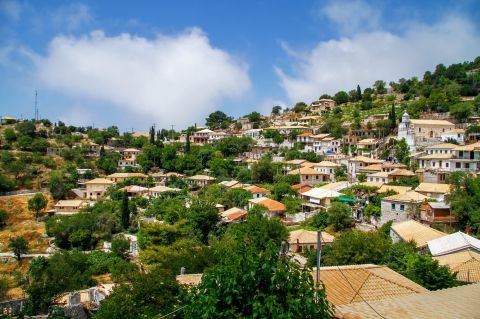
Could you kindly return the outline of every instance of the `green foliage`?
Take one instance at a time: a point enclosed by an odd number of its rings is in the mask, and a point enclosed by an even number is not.
[[[6,176],[0,173],[0,192],[6,192],[10,191],[14,188],[15,184],[15,183]]]
[[[367,178],[367,174],[365,173],[359,173],[357,177],[359,182],[361,183],[366,182]]]
[[[274,106],[272,109],[271,113],[275,115],[279,115],[282,109],[282,107],[277,105],[278,106]]]
[[[278,201],[282,201],[285,197],[292,197],[296,195],[297,191],[296,190],[292,188],[290,184],[286,182],[278,182],[274,184],[272,191],[273,198]]]
[[[294,107],[292,109],[293,112],[298,113],[305,112],[306,108],[307,108],[307,104],[303,102],[299,102],[297,103],[296,103]]]
[[[124,230],[128,229],[130,225],[130,212],[128,194],[124,191],[123,194],[120,207],[120,218],[121,224]]]
[[[473,112],[473,103],[467,102],[461,102],[451,105],[450,105],[449,109],[450,115],[454,117],[458,122],[462,123],[466,122]]]
[[[8,220],[9,216],[9,214],[4,210],[0,210],[0,228],[6,225],[6,221]]]
[[[381,214],[381,209],[379,206],[371,204],[370,204],[366,206],[364,213],[365,216],[369,218],[373,218],[377,220],[380,218]]]
[[[30,264],[28,270],[28,283],[26,289],[29,299],[29,303],[27,306],[27,312],[31,314],[45,313],[54,299],[63,293],[87,288],[95,285],[96,283],[91,277],[95,275],[111,272],[116,268],[122,268],[125,262],[112,254],[108,254],[101,252],[93,252],[87,255],[80,252],[74,252],[63,251],[56,253],[48,258],[40,257],[33,260]],[[132,271],[132,267],[128,270]]]
[[[38,218],[39,216],[41,211],[46,207],[47,203],[47,199],[40,193],[38,193],[28,200],[28,209],[33,212],[35,213],[35,217]]]
[[[168,198],[164,199],[154,199],[151,204],[146,208],[145,215],[148,216],[155,216],[158,220],[163,220],[171,224],[176,222],[185,216],[186,210],[184,205],[184,201],[178,198]]]
[[[390,239],[385,237],[382,233],[376,232],[364,232],[357,230],[342,233],[329,248],[324,250],[325,251],[322,258],[325,265],[341,265],[364,264],[378,264],[382,259],[386,251],[390,246]]]
[[[225,157],[236,156],[243,153],[251,150],[254,144],[253,140],[249,137],[228,137],[223,139],[218,142],[217,148]]]
[[[115,172],[116,172],[118,161],[120,158],[120,154],[113,152],[105,152],[102,146],[100,153],[100,155],[96,163],[96,167],[101,170],[106,174],[111,174]]]
[[[352,221],[352,215],[350,207],[344,203],[340,202],[334,202],[328,210],[328,223],[334,227],[335,231],[342,230],[351,227]]]
[[[219,214],[217,209],[212,203],[198,199],[193,199],[187,212],[187,219],[192,233],[203,243],[207,243],[209,234],[217,230],[217,224],[220,220]]]
[[[9,285],[6,279],[2,278],[0,278],[0,301],[2,301],[6,298],[7,294],[7,292],[9,289]]]
[[[163,271],[156,270],[145,274],[138,272],[131,276],[132,278],[131,282],[127,284],[123,284],[114,289],[113,293],[103,301],[99,311],[95,314],[95,318],[100,319],[110,319],[123,318],[127,319],[146,318],[156,318],[164,316],[181,307],[178,300],[181,290],[173,275]],[[171,318],[177,318],[174,314]]]
[[[114,238],[111,243],[111,251],[117,256],[121,258],[126,258],[128,254],[128,252],[130,248],[130,243],[127,239],[119,237],[118,238]]]
[[[451,206],[451,213],[456,216],[461,228],[465,229],[468,225],[472,230],[476,234],[480,233],[480,177],[477,177],[463,173],[458,172],[451,174],[449,182],[453,185],[453,189],[448,199]]]
[[[294,263],[285,258],[279,258],[277,245],[269,245],[265,251],[259,251],[254,248],[246,247],[239,252],[237,256],[225,257],[216,268],[206,271],[199,286],[193,289],[187,297],[187,307],[185,313],[185,318],[223,318],[230,317],[253,318],[325,318],[333,315],[332,307],[328,304],[323,287],[317,290],[315,286],[309,269],[302,270]]]
[[[99,240],[110,240],[113,234],[120,230],[120,222],[119,218],[115,213],[116,209],[114,203],[110,202],[100,202],[88,209],[90,212],[76,214],[72,216],[58,217],[52,217],[46,221],[46,231],[49,236],[55,237],[55,242],[58,247],[63,248],[70,248],[91,249],[95,247]]]
[[[328,226],[329,225],[328,221],[329,215],[326,211],[320,211],[313,216],[308,219],[305,223],[306,225],[314,228],[317,230],[322,230]]]
[[[453,287],[458,285],[456,278],[456,274],[450,273],[448,267],[439,265],[437,261],[433,260],[430,256],[426,256],[420,255],[415,252],[415,247],[414,243],[409,243],[401,242],[392,245],[387,249],[383,258],[382,263],[395,270],[424,287],[430,290],[435,290]]]
[[[394,146],[395,157],[397,158],[399,162],[405,164],[403,165],[408,165],[409,161],[410,149],[405,139],[403,138],[397,142]]]
[[[10,128],[6,128],[3,133],[4,135],[5,140],[9,145],[17,140],[17,136],[14,130],[15,129]]]
[[[15,256],[17,260],[21,260],[21,255],[24,254],[28,253],[29,250],[27,241],[21,236],[16,236],[18,237],[13,237],[9,239],[9,243],[8,246],[9,248]]]
[[[344,91],[338,91],[333,97],[333,101],[334,99],[338,106],[339,105],[347,103],[349,100],[349,94]]]
[[[272,183],[274,178],[275,172],[275,167],[271,161],[272,160],[268,157],[263,157],[261,160],[256,163],[253,164],[252,171],[252,179],[254,183]]]
[[[206,125],[211,129],[223,129],[227,128],[229,124],[233,121],[233,118],[227,116],[226,114],[221,111],[216,111],[212,113],[206,119]]]
[[[302,204],[302,200],[298,198],[286,197],[283,199],[283,203],[285,204],[287,210],[287,214],[294,214],[300,212],[301,212]]]
[[[16,131],[17,131],[20,136],[27,136],[32,138],[35,137],[35,125],[33,121],[21,121],[23,122],[18,122],[15,126]]]

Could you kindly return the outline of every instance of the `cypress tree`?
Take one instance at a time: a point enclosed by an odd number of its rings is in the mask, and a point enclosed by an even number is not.
[[[121,203],[120,210],[121,218],[121,222],[123,229],[127,230],[130,225],[130,216],[128,195],[127,192],[123,192],[122,202]]]
[[[396,126],[396,113],[395,106],[396,105],[392,104],[392,107],[390,115],[391,125],[392,131]]]
[[[150,144],[154,144],[155,142],[155,130],[153,126],[150,129]]]
[[[362,93],[361,89],[359,85],[357,85],[357,89],[355,90],[357,90],[357,94],[358,100],[362,100]]]
[[[185,152],[186,154],[190,152],[190,131],[187,131],[186,139]]]

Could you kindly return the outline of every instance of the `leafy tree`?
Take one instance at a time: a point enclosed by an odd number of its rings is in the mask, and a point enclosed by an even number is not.
[[[397,142],[394,146],[395,157],[399,160],[398,161],[406,165],[408,165],[409,161],[410,149],[405,139],[403,138]]]
[[[473,106],[471,103],[465,102],[461,102],[463,103],[457,103],[450,106],[449,109],[450,115],[454,117],[458,122],[462,123],[466,122],[473,112]]]
[[[12,181],[4,175],[0,173],[0,192],[5,192],[9,191],[13,189],[15,185],[13,181]]]
[[[325,228],[329,225],[328,221],[329,215],[326,211],[320,211],[306,221],[306,225],[314,228],[318,230],[321,230]]]
[[[278,201],[282,201],[285,197],[292,197],[296,195],[297,191],[291,187],[291,185],[285,182],[279,182],[274,185],[272,192],[274,199]]]
[[[232,118],[227,116],[224,112],[220,111],[216,111],[212,113],[206,118],[206,125],[211,129],[220,129],[220,128],[224,129],[228,127],[228,124],[232,122],[233,120]]]
[[[154,144],[155,142],[155,128],[153,126],[150,128],[149,135],[149,140],[150,144]]]
[[[47,203],[47,199],[40,193],[38,193],[28,200],[28,209],[33,212],[35,213],[35,217],[37,218],[40,216],[40,212],[46,207]]]
[[[0,229],[4,226],[6,225],[6,221],[8,220],[9,216],[9,214],[4,210],[0,210]]]
[[[338,202],[334,202],[328,210],[328,223],[333,226],[336,231],[342,230],[351,226],[352,220],[352,215],[350,207],[344,203]]]
[[[253,165],[252,170],[252,180],[256,183],[272,183],[275,173],[275,168],[271,161],[271,159],[267,157],[263,157],[262,159]]]
[[[36,131],[35,125],[33,121],[21,121],[23,122],[18,122],[15,126],[16,131],[18,132],[20,136],[28,136],[32,138],[35,137],[35,129]]]
[[[123,229],[127,230],[129,228],[130,224],[130,212],[128,195],[125,191],[123,194],[122,199],[120,207],[121,225],[122,225]]]
[[[4,135],[5,141],[9,144],[10,144],[17,140],[17,136],[14,130],[15,129],[10,128],[6,128],[3,133]]]
[[[127,284],[122,284],[113,290],[112,294],[103,301],[99,311],[95,314],[95,318],[106,319],[124,318],[126,319],[163,317],[174,311],[179,310],[181,306],[179,302],[179,298],[181,290],[174,276],[163,271],[153,270],[155,271],[143,274],[138,272],[134,274],[131,282]],[[176,314],[170,317],[176,317]]]
[[[225,157],[235,156],[249,151],[252,149],[254,143],[252,139],[248,137],[228,137],[223,139],[218,143],[217,148]]]
[[[367,174],[365,173],[361,173],[357,175],[359,176],[357,177],[359,182],[361,183],[366,182],[367,178]]]
[[[391,127],[393,130],[396,126],[396,111],[395,106],[396,105],[392,104],[391,110],[389,114],[389,119],[391,122],[390,128]]]
[[[261,121],[261,114],[257,112],[253,112],[251,113],[246,115],[245,117],[249,119],[249,121],[258,127],[258,126]]]
[[[204,243],[208,243],[208,237],[210,233],[214,233],[217,229],[217,225],[220,220],[219,216],[218,211],[213,204],[199,199],[192,200],[192,202],[187,212],[187,219],[191,230],[200,241]]]
[[[365,210],[364,215],[369,218],[373,218],[377,220],[380,218],[381,214],[381,209],[379,206],[372,204],[370,204],[366,206]]]
[[[297,103],[296,103],[294,107],[292,109],[293,112],[298,113],[305,112],[306,108],[307,108],[307,104],[303,102],[299,102]]]
[[[6,279],[2,278],[0,278],[0,301],[2,301],[6,298],[8,289],[9,289],[9,284]]]
[[[191,147],[190,137],[190,133],[188,130],[186,136],[185,152],[187,155],[190,151]]]
[[[17,260],[20,261],[22,253],[23,254],[25,254],[29,252],[28,244],[24,237],[20,236],[18,236],[9,239],[9,245],[8,245]]]
[[[58,200],[63,199],[67,193],[67,189],[64,182],[62,174],[58,171],[53,171],[50,175],[48,183],[48,187],[53,199]]]
[[[282,107],[277,105],[272,108],[272,112],[271,113],[275,115],[279,115],[282,109]]]
[[[130,243],[127,239],[119,237],[114,239],[113,239],[111,243],[111,251],[116,255],[121,258],[125,259],[127,257],[129,249],[130,249]]]
[[[349,94],[344,91],[338,91],[333,97],[333,101],[334,99],[338,106],[339,105],[347,103],[349,100]]]
[[[252,194],[249,192],[243,189],[228,189],[219,199],[220,204],[224,205],[228,208],[235,207],[244,207],[248,204],[248,200],[252,198]]]
[[[474,233],[480,233],[480,177],[476,177],[460,172],[452,174],[449,179],[449,182],[453,185],[451,194],[447,199],[450,203],[451,209],[451,213],[456,216],[457,219],[461,228],[465,229],[467,226],[471,228]]]
[[[237,256],[227,256],[215,267],[205,272],[199,286],[193,289],[187,297],[187,307],[185,311],[185,318],[223,318],[230,317],[253,318],[325,318],[333,316],[333,310],[327,301],[324,288],[315,288],[310,269],[301,270],[296,264],[285,258],[278,258],[278,247],[270,244],[265,251],[258,252],[255,248],[244,247]]]
[[[284,205],[285,203],[287,215],[288,214],[294,214],[300,212],[302,208],[302,200],[298,198],[289,197],[285,197],[283,200]]]
[[[378,94],[383,94],[387,93],[387,90],[385,86],[386,86],[386,82],[382,80],[376,80],[373,86],[375,87],[377,95]]]
[[[357,95],[360,101],[362,98],[362,93],[361,89],[359,85],[358,84],[356,89]]]
[[[385,237],[381,232],[365,232],[357,230],[353,230],[342,233],[328,249],[326,249],[322,258],[324,261],[325,265],[341,265],[364,264],[372,263],[373,264],[378,264],[382,259],[386,251],[390,246],[390,239]]]

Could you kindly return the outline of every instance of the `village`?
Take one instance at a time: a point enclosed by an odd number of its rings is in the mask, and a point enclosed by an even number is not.
[[[5,272],[0,313],[17,315],[28,311],[38,314],[61,310],[70,318],[114,316],[115,291],[138,289],[140,295],[151,292],[141,284],[158,269],[167,270],[174,276],[173,285],[190,289],[209,284],[204,279],[227,256],[244,242],[249,251],[277,251],[300,271],[308,270],[313,279],[311,286],[323,285],[327,303],[333,306],[332,318],[400,318],[391,309],[402,309],[411,318],[444,318],[440,314],[455,312],[458,318],[477,318],[480,309],[468,302],[480,298],[480,222],[478,211],[480,156],[480,137],[479,96],[456,96],[456,103],[468,111],[422,109],[421,103],[431,103],[422,97],[410,101],[394,86],[378,83],[373,89],[353,90],[345,102],[342,95],[324,96],[307,104],[302,102],[287,110],[275,105],[268,116],[255,112],[235,119],[218,110],[207,117],[205,126],[194,125],[182,131],[151,128],[149,132],[127,132],[121,135],[115,126],[103,129],[76,127],[44,120],[25,120],[3,115],[0,130],[2,134],[0,232],[11,235],[1,236],[0,255]],[[19,198],[31,218],[26,228],[38,227],[39,231],[22,238],[19,225],[12,224]],[[64,270],[53,270],[54,262],[63,264],[66,269],[80,267],[92,277],[52,284]],[[65,270],[65,276],[76,276],[74,271]],[[140,279],[128,275],[137,272]]]

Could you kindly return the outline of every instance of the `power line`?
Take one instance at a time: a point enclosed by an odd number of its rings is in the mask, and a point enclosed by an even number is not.
[[[388,319],[386,317],[382,315],[372,306],[365,300],[359,292],[357,292],[358,296],[374,311],[377,315],[384,319]],[[349,285],[352,289],[352,290],[356,292],[356,291],[353,286],[345,275],[342,271],[340,267],[341,266],[337,266],[338,269]]]
[[[184,306],[183,306],[169,313],[159,317],[159,319],[165,318],[179,311],[180,310],[181,310],[186,307],[188,306],[186,305]]]

